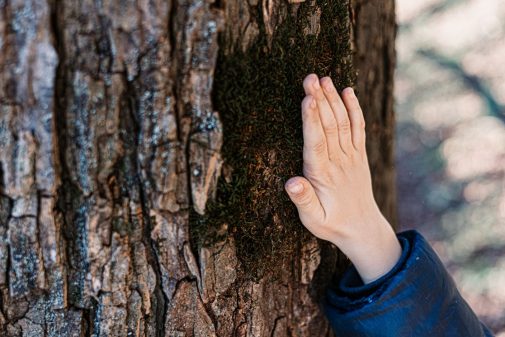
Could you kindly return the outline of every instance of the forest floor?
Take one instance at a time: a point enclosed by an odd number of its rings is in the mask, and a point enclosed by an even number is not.
[[[423,1],[397,0],[397,18],[399,26],[397,41],[398,54],[395,90],[397,121],[396,151],[399,217],[401,229],[416,228],[429,240],[451,273],[464,297],[479,316],[499,337],[505,337],[505,62],[505,0],[431,0]]]

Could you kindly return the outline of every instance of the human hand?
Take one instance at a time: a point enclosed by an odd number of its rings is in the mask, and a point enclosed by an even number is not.
[[[331,242],[339,247],[351,260],[365,283],[371,282],[389,271],[398,260],[401,253],[401,247],[391,227],[380,211],[374,198],[365,144],[365,123],[362,111],[357,98],[351,88],[344,89],[341,98],[329,77],[324,77],[320,81],[316,74],[310,74],[304,79],[303,84],[306,96],[302,102],[302,114],[304,143],[303,150],[303,177],[291,177],[285,184],[286,191],[298,210],[300,219],[306,228],[317,237]]]

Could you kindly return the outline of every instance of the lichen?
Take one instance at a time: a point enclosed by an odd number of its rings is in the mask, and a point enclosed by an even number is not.
[[[303,143],[300,104],[303,97],[302,79],[309,73],[315,73],[321,76],[331,76],[338,89],[352,85],[354,74],[351,63],[351,58],[348,1],[331,0],[319,0],[313,5],[301,3],[296,16],[289,15],[275,31],[270,46],[266,37],[265,27],[260,25],[260,32],[257,38],[245,52],[238,48],[231,54],[226,54],[224,47],[232,42],[220,39],[221,50],[218,58],[213,95],[214,108],[221,114],[224,136],[222,152],[226,167],[231,168],[231,177],[223,174],[219,180],[216,200],[208,202],[205,215],[201,216],[193,212],[190,217],[191,242],[195,247],[212,245],[219,237],[223,224],[227,225],[227,235],[233,235],[237,244],[237,255],[247,276],[256,280],[268,271],[274,271],[280,259],[290,258],[310,236],[300,222],[296,210],[284,190],[284,182],[292,176],[302,175],[302,149]],[[320,29],[317,34],[307,34],[307,28],[314,25],[312,13],[320,13]],[[261,12],[256,20],[261,23]]]

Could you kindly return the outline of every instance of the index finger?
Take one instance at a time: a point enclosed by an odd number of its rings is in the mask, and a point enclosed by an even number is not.
[[[304,137],[303,156],[304,164],[314,167],[319,167],[329,160],[328,156],[327,143],[317,107],[316,101],[311,95],[307,95],[302,102],[303,139]]]

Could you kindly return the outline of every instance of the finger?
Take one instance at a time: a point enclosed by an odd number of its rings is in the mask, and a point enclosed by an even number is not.
[[[321,84],[323,88],[324,95],[325,95],[330,105],[336,119],[338,127],[338,137],[340,146],[343,152],[349,155],[354,149],[352,141],[351,124],[346,108],[339,95],[330,77],[325,77],[321,79]]]
[[[339,146],[338,133],[338,125],[331,107],[326,98],[320,85],[319,78],[314,74],[310,74],[304,79],[303,84],[305,91],[307,95],[312,95],[316,100],[319,113],[325,136],[327,141],[328,153],[330,160],[336,160],[341,154],[341,150]]]
[[[351,123],[352,137],[352,141],[354,146],[356,150],[361,151],[365,151],[365,140],[366,136],[365,131],[365,121],[362,110],[360,106],[359,102],[352,88],[348,87],[343,90],[342,95],[343,101],[347,109]]]
[[[304,143],[303,148],[303,157],[304,163],[315,168],[321,168],[328,160],[328,155],[326,139],[321,123],[320,118],[315,100],[312,96],[307,95],[302,102],[302,110],[303,132]]]
[[[293,177],[288,180],[285,185],[285,188],[291,200],[295,205],[297,207],[300,219],[305,226],[312,227],[315,225],[323,223],[325,216],[324,210],[317,196],[313,187],[307,179],[303,177]],[[313,231],[310,227],[309,230]]]

